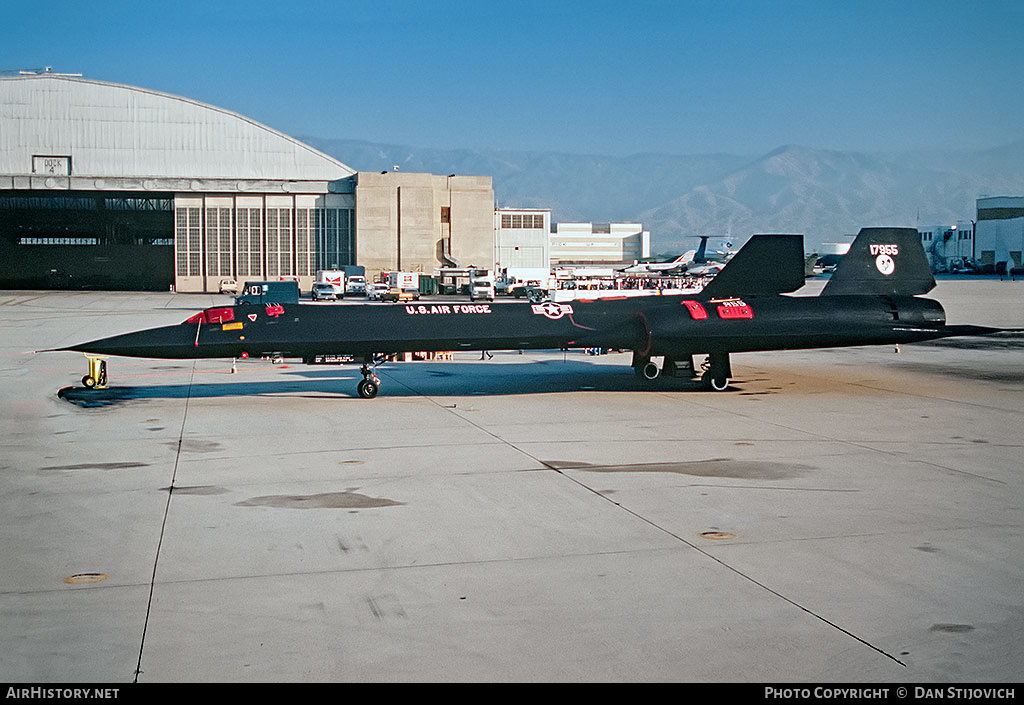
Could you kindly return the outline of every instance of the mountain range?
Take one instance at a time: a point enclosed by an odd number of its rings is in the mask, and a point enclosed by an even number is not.
[[[845,242],[862,227],[884,225],[912,227],[948,224],[976,218],[976,198],[987,195],[1024,195],[1024,140],[990,150],[889,153],[847,152],[786,145],[760,156],[723,154],[611,156],[467,149],[443,150],[342,139],[303,137],[302,141],[359,171],[391,170],[397,166],[401,171],[492,176],[497,206],[552,209],[552,222],[640,222],[651,234],[652,252],[670,254],[692,247],[695,235],[729,238],[738,246],[754,233],[799,233],[805,235],[805,249],[812,251],[822,243]]]

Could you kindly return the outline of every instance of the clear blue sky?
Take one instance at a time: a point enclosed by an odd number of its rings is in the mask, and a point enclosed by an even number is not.
[[[630,0],[621,2],[561,0],[324,0],[312,2],[179,1],[154,3],[51,0],[45,3],[7,3],[0,14],[0,69],[42,68],[178,94],[233,110],[291,135],[357,139],[438,148],[490,148],[618,155],[641,152],[761,154],[783,144],[862,151],[994,147],[1024,138],[1024,3],[1016,0]]]

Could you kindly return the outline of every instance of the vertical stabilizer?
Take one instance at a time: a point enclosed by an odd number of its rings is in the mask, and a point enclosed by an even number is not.
[[[831,278],[822,291],[822,295],[866,294],[879,295],[915,295],[927,293],[936,286],[917,230],[913,228],[865,228],[860,231],[847,253],[842,258]]]
[[[700,244],[691,260],[694,264],[703,264],[707,262],[706,253],[706,247],[709,236],[701,236],[700,240]]]
[[[734,297],[788,293],[804,286],[804,264],[803,239],[802,235],[760,234],[753,236],[711,281],[703,290],[701,294],[714,297]]]

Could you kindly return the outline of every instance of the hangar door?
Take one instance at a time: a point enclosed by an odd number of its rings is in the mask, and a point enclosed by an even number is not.
[[[0,288],[135,290],[168,290],[174,281],[173,252],[173,194],[61,191],[0,191]]]

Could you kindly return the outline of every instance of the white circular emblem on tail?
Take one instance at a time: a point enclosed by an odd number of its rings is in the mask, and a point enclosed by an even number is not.
[[[895,263],[893,258],[886,254],[881,254],[876,257],[875,263],[876,267],[880,273],[887,276],[893,274],[895,267]]]

